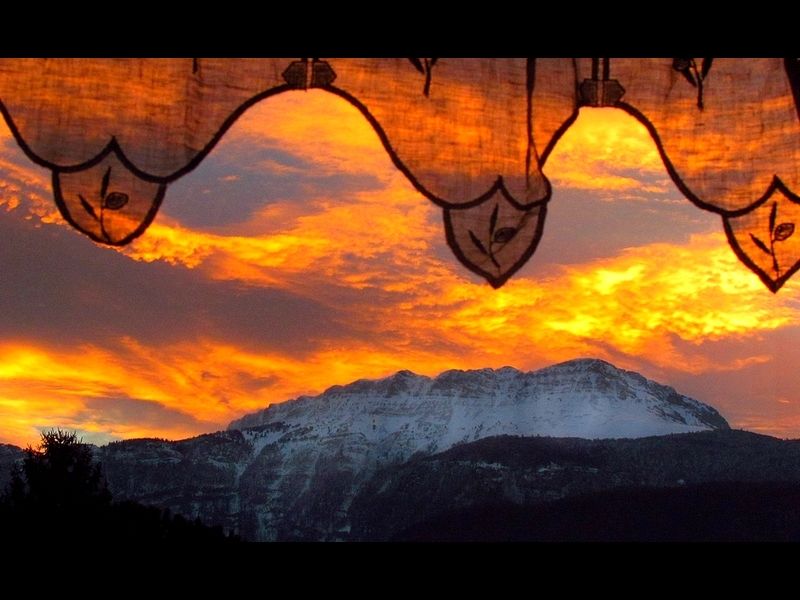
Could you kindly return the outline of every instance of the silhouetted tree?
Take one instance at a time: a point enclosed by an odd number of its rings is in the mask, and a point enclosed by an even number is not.
[[[94,460],[91,446],[82,443],[75,434],[58,429],[43,433],[38,448],[28,447],[21,465],[13,466],[10,484],[0,504],[0,529],[5,539],[50,540],[58,539],[129,540],[221,541],[239,539],[225,536],[220,527],[209,528],[197,520],[191,522],[179,515],[173,516],[168,511],[131,502],[114,503],[102,473],[101,465]]]
[[[55,511],[67,511],[81,508],[96,509],[111,504],[111,496],[103,479],[100,465],[93,460],[91,447],[82,443],[74,432],[70,433],[59,429],[42,433],[40,445],[35,449],[30,446],[26,449],[22,466],[13,470],[9,498],[11,505],[32,510],[43,509]]]
[[[93,460],[91,447],[81,442],[75,434],[58,429],[42,433],[41,440],[37,448],[28,447],[21,465],[14,466],[11,479],[0,514],[6,534],[17,537],[70,535],[84,537],[93,536],[101,529],[103,518],[110,508],[112,498],[105,484],[100,465]]]

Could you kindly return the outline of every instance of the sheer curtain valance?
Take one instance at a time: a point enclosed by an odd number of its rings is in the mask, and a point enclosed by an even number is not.
[[[16,139],[30,159],[52,170],[54,198],[65,220],[97,242],[122,246],[143,233],[155,216],[169,184],[198,165],[240,115],[259,100],[288,91],[319,88],[342,97],[359,109],[376,131],[394,163],[424,195],[443,209],[446,241],[463,264],[498,288],[532,256],[542,235],[551,188],[542,170],[552,149],[584,105],[622,108],[642,122],[654,139],[670,176],[684,195],[699,207],[719,214],[733,252],[775,293],[800,266],[800,197],[800,62],[796,59],[656,58],[478,59],[427,58],[367,59],[224,59],[188,58],[184,59],[0,59],[0,109]]]

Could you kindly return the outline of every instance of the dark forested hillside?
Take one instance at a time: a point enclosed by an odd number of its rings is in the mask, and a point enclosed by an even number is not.
[[[574,497],[531,506],[523,506],[507,503],[482,505],[440,514],[429,520],[415,524],[392,537],[393,541],[439,541],[630,542],[800,542],[800,483],[718,482],[674,488],[625,488]]]
[[[440,454],[422,458],[377,473],[354,500],[350,510],[353,536],[359,539],[389,539],[407,530],[421,532],[414,526],[423,522],[434,522],[442,516],[464,518],[496,510],[511,517],[518,507],[528,507],[573,496],[599,494],[613,489],[660,488],[689,488],[698,484],[725,482],[771,482],[800,483],[800,444],[742,431],[730,430],[623,440],[589,440],[581,439],[496,437],[458,446]],[[478,513],[460,511],[474,508]]]
[[[287,453],[288,442],[265,445],[261,451],[253,447],[249,432],[227,431],[176,442],[157,440],[132,440],[94,449],[115,500],[141,502],[189,519],[220,526],[247,539],[307,540],[375,540],[408,539],[489,540],[666,539],[729,540],[752,539],[776,540],[797,539],[796,506],[800,505],[800,444],[734,429],[642,438],[593,440],[577,438],[493,437],[458,445],[438,454],[417,454],[403,462],[362,474],[347,459],[358,447],[344,442],[321,454]],[[0,446],[0,461],[12,462],[23,456],[20,449]],[[282,477],[303,494],[275,493],[276,477]],[[148,516],[138,507],[136,519],[153,524],[159,510]],[[263,525],[270,514],[274,530]],[[354,489],[351,502],[345,492]]]

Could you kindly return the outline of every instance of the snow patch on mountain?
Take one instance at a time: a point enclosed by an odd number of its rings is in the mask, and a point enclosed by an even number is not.
[[[578,359],[533,372],[523,372],[510,367],[466,371],[449,370],[432,379],[405,370],[379,380],[360,380],[344,386],[333,386],[318,396],[304,397],[274,405],[230,423],[229,429],[263,428],[260,434],[253,434],[259,444],[269,444],[291,430],[303,429],[305,436],[326,438],[347,435],[357,435],[364,443],[382,448],[379,454],[401,460],[416,452],[438,452],[456,444],[496,435],[507,435],[597,438],[633,438],[725,428],[729,425],[713,408],[676,392],[673,388],[650,381],[636,373],[621,370],[606,362],[595,359]]]
[[[714,409],[664,386],[598,360],[576,360],[528,373],[512,368],[446,371],[433,379],[406,371],[378,380],[359,380],[348,385],[332,387],[318,396],[296,398],[232,422],[228,430],[177,442],[133,440],[112,444],[99,450],[113,491],[122,497],[170,508],[174,512],[220,524],[252,540],[344,540],[350,537],[352,503],[359,492],[379,470],[401,464],[413,457],[441,452],[462,443],[499,435],[601,438],[629,438],[729,428],[727,423]]]

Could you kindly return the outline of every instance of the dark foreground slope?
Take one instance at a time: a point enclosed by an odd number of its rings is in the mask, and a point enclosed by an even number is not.
[[[439,514],[429,520],[415,524],[393,536],[393,541],[516,542],[800,542],[800,483],[717,482],[674,488],[626,488],[586,495],[530,506],[523,506],[507,503],[493,504],[489,503]]]
[[[246,539],[263,539],[260,513],[266,510],[275,515],[274,540],[331,540],[331,519],[349,526],[335,530],[336,540],[437,540],[466,541],[723,540],[798,541],[800,494],[800,443],[736,430],[719,430],[635,439],[599,440],[535,437],[494,437],[458,445],[438,454],[418,454],[400,464],[379,468],[356,483],[343,453],[316,462],[308,493],[282,497],[277,505],[267,493],[284,464],[251,459],[254,450],[242,432],[229,431],[178,442],[144,440],[116,443],[96,451],[115,498],[146,503],[241,534]],[[351,503],[342,502],[341,487],[346,484],[356,491]],[[21,457],[20,450],[5,446],[8,461]]]
[[[770,540],[792,535],[800,481],[800,443],[739,431],[715,431],[629,440],[600,440],[498,437],[481,440],[378,472],[356,497],[350,509],[353,538],[369,540],[396,539],[612,539],[650,539],[646,533],[652,529],[652,539],[664,538],[663,531],[673,531],[677,538],[684,529],[692,539],[739,539],[708,516],[713,514],[726,523],[738,523],[743,519],[765,519],[763,533]],[[614,521],[614,517],[634,519],[624,525]],[[608,523],[614,535],[604,533],[601,523]],[[657,515],[675,515],[666,522]],[[749,530],[760,533],[756,524]]]

